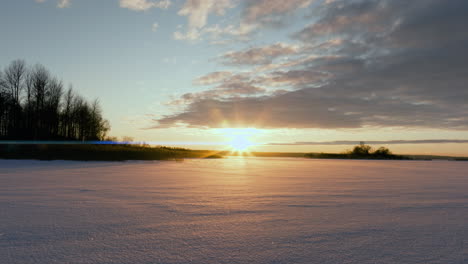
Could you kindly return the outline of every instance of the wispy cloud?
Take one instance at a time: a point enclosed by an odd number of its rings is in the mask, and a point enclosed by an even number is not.
[[[255,46],[221,55],[221,63],[243,67],[242,80],[236,83],[231,79],[239,73],[206,75],[205,84],[211,86],[200,96],[187,97],[185,111],[166,116],[156,121],[166,126],[177,123],[203,127],[240,126],[278,128],[338,128],[393,127],[440,128],[455,130],[468,130],[468,91],[465,86],[468,81],[468,54],[464,51],[468,45],[468,31],[464,28],[467,23],[468,2],[463,0],[416,0],[412,1],[394,0],[362,0],[358,1],[324,1],[317,9],[311,10],[308,25],[290,35],[292,44],[275,44]],[[219,87],[236,87],[240,83],[263,89],[280,88],[271,92],[245,94],[219,97],[215,94]],[[261,10],[245,12],[245,17],[261,17],[283,12],[294,12],[294,7],[286,3],[284,10],[273,5],[269,12]],[[270,1],[252,1],[247,4],[247,8],[263,3]],[[315,2],[307,1],[298,1],[305,5],[310,6]]]
[[[233,5],[230,0],[187,0],[178,13],[181,16],[185,16],[188,18],[188,22],[187,31],[184,33],[178,31],[174,33],[174,38],[180,40],[194,40],[198,39],[201,35],[200,30],[206,26],[208,17],[211,13],[219,16],[223,16],[225,14],[226,10],[233,7]]]
[[[297,46],[281,43],[277,43],[266,46],[251,48],[241,51],[231,51],[223,54],[221,58],[223,63],[227,65],[233,65],[238,66],[247,65],[270,64],[275,59],[279,57],[284,56],[295,54],[298,50]]]
[[[178,13],[179,15],[183,16],[187,16],[189,21],[189,28],[201,28],[205,26],[207,21],[208,16],[210,13],[214,13],[217,15],[224,15],[226,9],[232,7],[231,0],[187,0],[183,6]]]
[[[157,1],[153,0],[119,0],[120,6],[120,7],[125,8],[136,11],[144,11],[148,10],[152,8],[156,8],[165,9],[169,8],[171,4],[171,0],[161,0]],[[57,8],[66,8],[71,6],[71,0],[57,0]],[[40,3],[44,3],[48,0],[34,0],[35,2]]]
[[[59,0],[57,4],[57,7],[60,8],[66,8],[70,6],[71,5],[71,1],[69,0]]]
[[[65,8],[70,7],[71,3],[71,0],[57,0],[57,4],[56,7],[59,8]],[[40,3],[44,3],[48,0],[34,0],[35,2]]]
[[[232,73],[227,71],[222,71],[224,72],[214,72],[204,76],[195,79],[193,83],[196,85],[209,85],[222,82],[224,80],[233,75]]]
[[[286,1],[282,0],[257,0],[255,1],[246,1],[246,5],[243,14],[243,21],[246,23],[257,23],[265,25],[279,25],[283,23],[284,17],[290,14],[299,9],[303,9],[309,7],[315,0],[290,0]]]
[[[148,10],[152,8],[156,8],[165,9],[169,8],[171,4],[170,0],[153,1],[147,0],[120,0],[120,7],[125,8],[136,11],[144,11]]]
[[[152,32],[156,32],[158,30],[159,26],[160,25],[156,22],[154,23],[153,23],[151,28],[152,30]]]

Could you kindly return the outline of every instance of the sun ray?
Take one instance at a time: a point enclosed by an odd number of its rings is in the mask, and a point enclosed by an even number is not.
[[[245,135],[235,135],[237,136],[233,137],[229,144],[231,148],[237,151],[241,151],[242,152],[246,151],[249,147],[253,146],[255,144]]]
[[[229,149],[233,152],[240,153],[244,153],[248,154],[251,148],[257,144],[253,139],[254,136],[260,133],[260,130],[253,128],[223,128],[218,131],[225,136],[227,140],[226,144]]]

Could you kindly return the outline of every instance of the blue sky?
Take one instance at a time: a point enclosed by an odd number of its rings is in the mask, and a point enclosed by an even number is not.
[[[99,98],[106,117],[112,125],[111,136],[133,136],[136,140],[179,143],[193,148],[222,147],[230,138],[225,128],[257,128],[251,138],[260,144],[280,143],[272,146],[256,146],[260,150],[298,151],[335,150],[344,148],[341,144],[316,146],[315,142],[412,140],[412,144],[392,144],[392,149],[408,152],[452,154],[466,154],[465,145],[459,142],[413,142],[417,140],[435,139],[439,140],[468,139],[467,77],[466,48],[468,36],[464,28],[468,6],[465,1],[421,0],[412,1],[366,0],[251,0],[166,0],[160,1],[138,0],[18,0],[0,2],[0,30],[1,34],[0,65],[4,67],[13,59],[25,59],[30,65],[41,63],[87,98]]]

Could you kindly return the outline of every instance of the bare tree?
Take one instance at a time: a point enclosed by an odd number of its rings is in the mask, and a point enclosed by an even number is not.
[[[3,77],[3,73],[0,69],[0,93],[2,93],[5,86],[4,75]]]
[[[0,136],[4,136],[6,133],[6,129],[8,120],[7,111],[7,106],[8,98],[7,94],[5,90],[6,85],[5,84],[3,73],[4,72],[0,71]]]
[[[91,126],[92,124],[91,131],[92,140],[103,140],[106,136],[107,132],[110,130],[110,126],[108,121],[103,119],[102,116],[102,111],[98,99],[97,99],[93,101],[91,108],[91,117],[92,119]]]
[[[29,70],[26,75],[25,85],[26,87],[26,103],[29,104],[27,105],[32,104],[33,95],[34,85],[34,75],[33,70]]]
[[[62,123],[63,121],[62,127],[63,131],[62,132],[65,137],[71,138],[71,124],[72,118],[71,116],[73,99],[74,99],[73,87],[70,85],[67,91],[64,96],[64,101],[62,117]]]
[[[26,74],[26,63],[22,60],[16,60],[11,62],[9,66],[5,69],[4,74],[4,84],[15,101],[19,104],[20,102],[20,93],[24,86],[24,81]]]
[[[108,121],[102,118],[102,112],[97,99],[90,104],[79,95],[74,93],[72,86],[64,93],[63,82],[51,75],[49,71],[42,65],[36,65],[29,69],[22,60],[15,60],[4,71],[0,71],[0,139],[33,139],[40,140],[49,139],[58,140],[62,139],[75,140],[102,140],[110,128]]]
[[[48,134],[49,137],[56,138],[59,133],[59,125],[60,117],[59,119],[60,106],[60,102],[63,92],[63,83],[55,78],[51,78],[48,84],[45,95],[46,96],[45,101],[44,117]]]
[[[32,93],[33,113],[34,114],[33,119],[34,120],[33,127],[34,132],[33,139],[41,139],[47,134],[45,120],[46,117],[45,114],[46,94],[50,78],[50,74],[48,70],[44,66],[40,65],[36,65],[32,70],[31,74],[33,79]]]

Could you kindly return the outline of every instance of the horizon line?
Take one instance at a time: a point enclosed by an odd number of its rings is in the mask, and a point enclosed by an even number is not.
[[[382,144],[386,145],[409,144],[443,144],[458,143],[463,144],[468,143],[468,139],[425,139],[423,140],[393,140],[371,141],[360,141],[356,140],[354,141],[350,140],[334,141],[325,141],[321,142],[319,141],[303,142],[281,143],[271,143],[265,144],[272,146],[288,146],[298,145],[296,146],[305,145],[354,145],[363,143],[370,145]]]
[[[422,140],[382,140],[378,141],[352,140],[326,141],[293,142],[283,142],[263,143],[253,144],[257,146],[296,146],[305,145],[356,145],[361,143],[371,145],[382,144],[387,145],[410,144],[446,144],[455,143],[464,144],[468,143],[468,139],[424,139]],[[20,145],[31,144],[73,144],[71,145],[81,144],[116,145],[125,145],[123,144],[138,145],[144,144],[153,145],[161,145],[159,146],[168,145],[225,145],[225,143],[219,142],[173,142],[169,141],[165,142],[161,141],[77,141],[43,140],[0,140],[0,145],[16,144]]]

